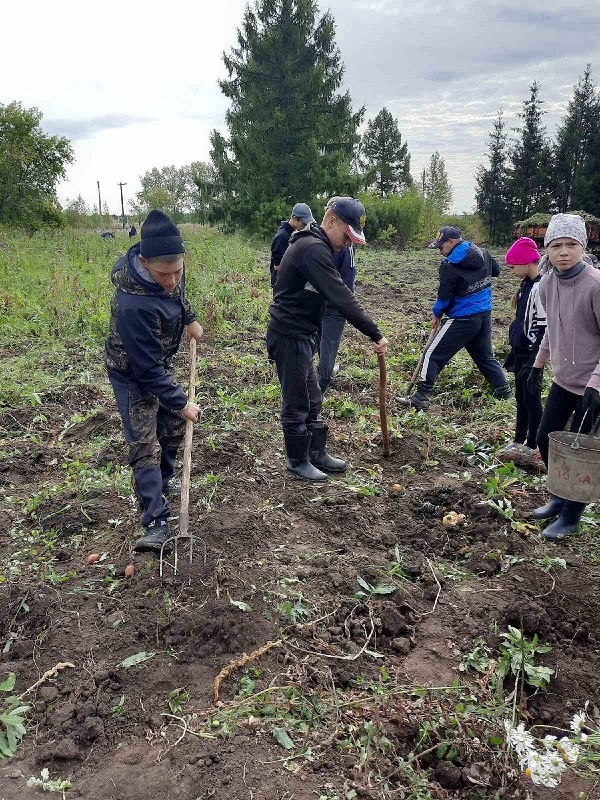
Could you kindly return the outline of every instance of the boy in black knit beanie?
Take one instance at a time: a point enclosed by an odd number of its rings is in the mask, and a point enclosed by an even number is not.
[[[198,421],[199,406],[188,401],[184,390],[171,375],[171,361],[177,350],[185,326],[188,339],[200,340],[204,332],[196,317],[196,313],[185,296],[184,247],[179,230],[164,212],[151,211],[141,229],[141,242],[135,244],[116,263],[110,277],[116,289],[112,302],[109,333],[106,343],[105,362],[116,399],[129,449],[129,462],[133,470],[134,487],[142,510],[145,534],[134,546],[135,551],[158,551],[169,537],[168,521],[169,509],[167,499],[177,451],[183,439],[186,419]]]

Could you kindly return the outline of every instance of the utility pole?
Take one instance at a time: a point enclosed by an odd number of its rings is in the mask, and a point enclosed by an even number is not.
[[[122,226],[124,230],[126,226],[125,223],[124,203],[123,198],[123,186],[127,185],[127,183],[125,182],[119,182],[118,184],[120,188],[121,203],[122,211]]]
[[[101,202],[100,183],[98,179],[97,183],[98,193],[98,208],[99,212],[100,228],[102,228],[102,207]]]

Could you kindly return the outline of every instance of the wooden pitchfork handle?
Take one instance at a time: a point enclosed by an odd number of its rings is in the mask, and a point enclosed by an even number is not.
[[[383,454],[386,458],[390,455],[389,436],[387,421],[386,402],[386,392],[387,374],[385,358],[384,354],[378,354],[379,378],[379,403],[380,419],[383,443]]]
[[[179,521],[179,537],[187,536],[189,527],[189,502],[192,446],[194,423],[190,420],[186,420],[183,461],[183,468],[181,484],[181,499]],[[188,402],[195,402],[196,358],[196,341],[193,337],[189,342],[189,373]],[[192,560],[192,551],[193,539],[190,537],[190,564]]]

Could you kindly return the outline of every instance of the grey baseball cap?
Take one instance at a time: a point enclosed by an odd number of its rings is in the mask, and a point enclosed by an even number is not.
[[[296,217],[300,219],[308,225],[312,223],[316,222],[312,214],[312,211],[309,205],[305,203],[296,203],[292,210],[292,216]]]

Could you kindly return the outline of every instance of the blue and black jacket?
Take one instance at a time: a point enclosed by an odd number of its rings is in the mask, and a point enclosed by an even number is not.
[[[438,297],[433,307],[433,313],[437,318],[445,314],[451,318],[469,317],[481,313],[490,312],[492,308],[492,299],[491,278],[500,275],[500,266],[487,250],[479,247],[471,242],[466,241],[458,243],[440,265],[439,273],[440,279]]]
[[[164,406],[172,410],[182,409],[187,404],[187,397],[183,389],[174,379],[170,371],[172,358],[178,350],[184,326],[196,320],[196,313],[185,297],[185,273],[175,291],[168,293],[154,281],[147,280],[140,271],[139,262],[140,243],[129,249],[127,254],[118,259],[111,273],[111,280],[116,289],[111,305],[111,315],[105,351],[105,362],[107,369],[137,382],[143,391],[155,395]]]

